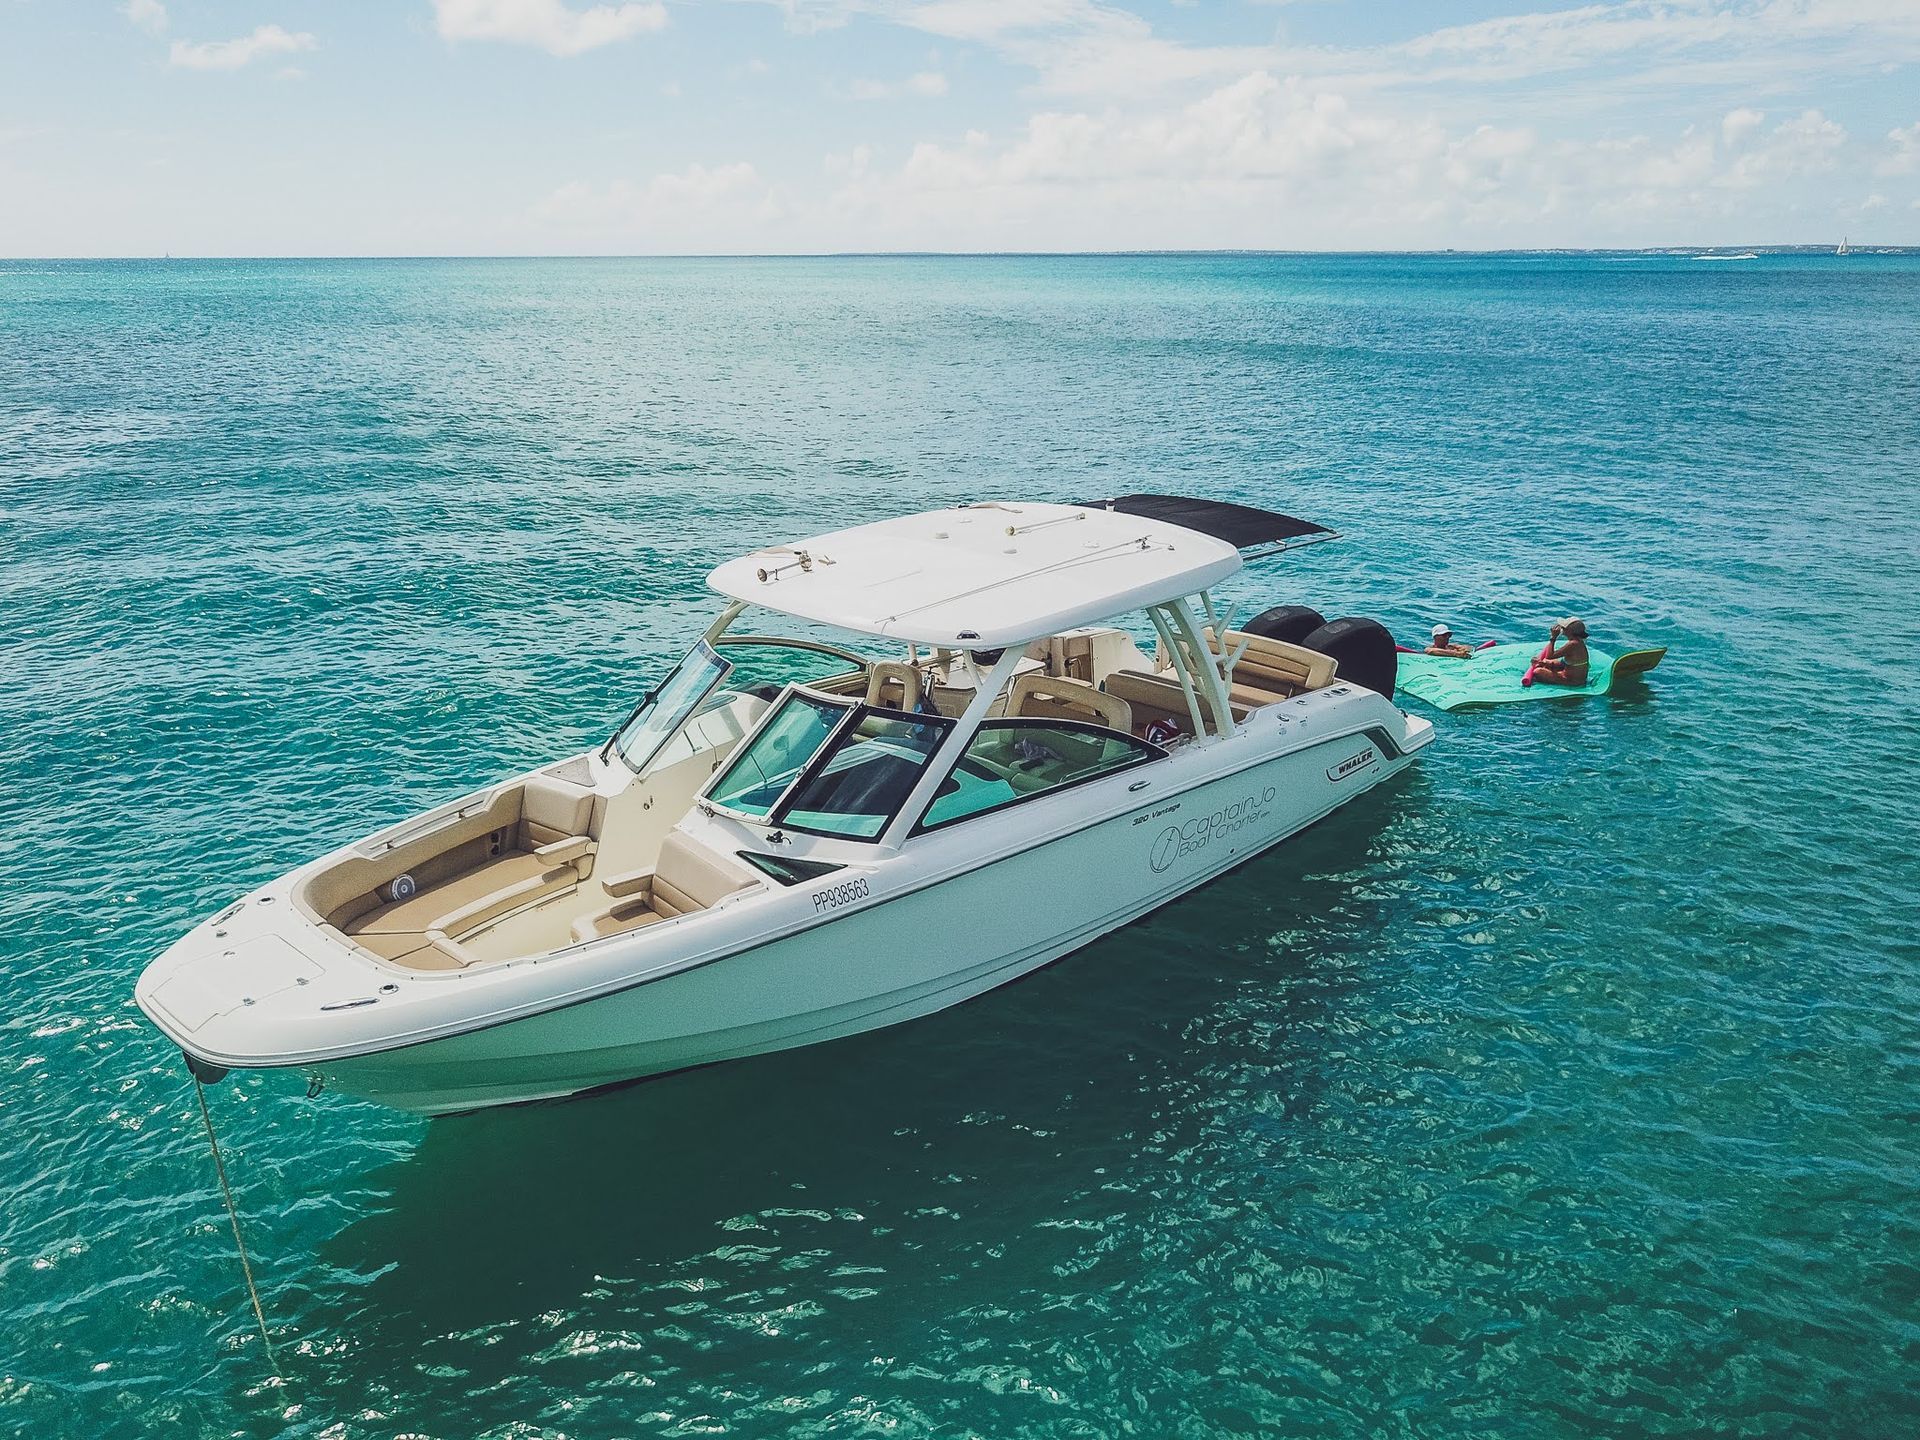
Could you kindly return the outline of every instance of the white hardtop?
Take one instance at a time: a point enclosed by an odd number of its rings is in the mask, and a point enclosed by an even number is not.
[[[717,567],[707,578],[711,588],[732,598],[849,631],[950,648],[988,649],[1014,645],[1206,590],[1241,567],[1241,553],[1227,542],[1166,522],[1089,507],[1044,503],[988,502],[884,520],[754,552]]]

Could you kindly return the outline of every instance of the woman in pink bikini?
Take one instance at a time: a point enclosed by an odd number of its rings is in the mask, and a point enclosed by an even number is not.
[[[1523,685],[1529,686],[1537,682],[1574,687],[1585,686],[1589,677],[1589,656],[1586,644],[1587,628],[1579,617],[1570,617],[1551,626],[1549,642],[1535,659],[1522,679]]]

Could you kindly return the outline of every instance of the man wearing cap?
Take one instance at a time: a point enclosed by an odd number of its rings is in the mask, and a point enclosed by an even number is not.
[[[1551,626],[1549,643],[1536,658],[1522,679],[1523,686],[1539,682],[1572,687],[1585,686],[1589,677],[1589,656],[1586,644],[1587,628],[1578,616],[1556,622]]]
[[[1471,647],[1453,642],[1450,628],[1444,624],[1436,624],[1431,631],[1431,642],[1425,651],[1427,655],[1445,658],[1469,658],[1473,653]]]

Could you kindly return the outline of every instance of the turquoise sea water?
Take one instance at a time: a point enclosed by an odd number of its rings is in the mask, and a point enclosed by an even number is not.
[[[1920,822],[1910,774],[1920,693],[1920,259],[1163,258],[818,261],[0,264],[0,1433],[42,1436],[1314,1436],[1896,1436],[1920,1411]],[[1514,639],[1579,610],[1604,648],[1672,647],[1642,693],[1449,716],[1417,771],[1216,886],[995,995],[910,1027],[559,1104],[425,1123],[280,1079],[235,1079],[211,1091],[287,1378],[273,1381],[252,1328],[186,1075],[130,1001],[139,967],[181,929],[243,890],[375,825],[604,735],[697,624],[705,566],[759,542],[961,498],[1077,498],[1138,488],[1265,502],[1337,526],[1345,539],[1247,572],[1234,595]]]

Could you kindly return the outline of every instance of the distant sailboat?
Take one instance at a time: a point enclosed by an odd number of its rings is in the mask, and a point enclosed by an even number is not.
[[[1851,252],[1849,243],[1847,238],[1843,237],[1842,241],[1833,253],[1837,256],[1844,257],[1850,255]]]

